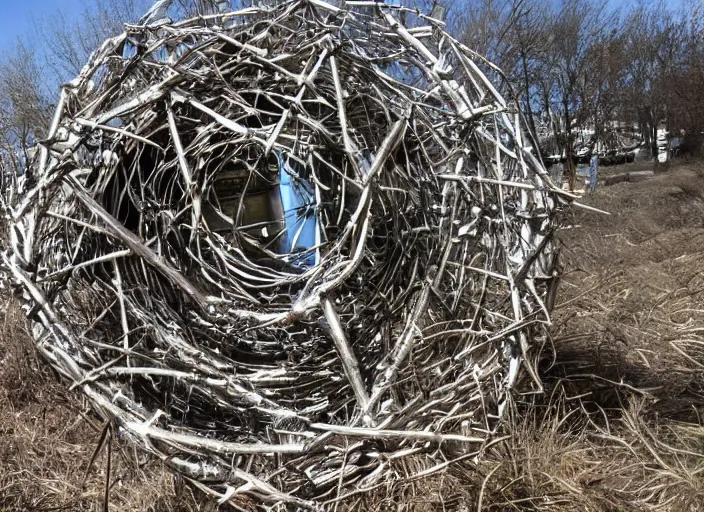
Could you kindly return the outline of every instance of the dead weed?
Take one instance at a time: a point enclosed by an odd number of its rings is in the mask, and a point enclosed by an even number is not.
[[[87,469],[101,434],[102,427],[78,394],[69,394],[48,367],[40,361],[24,326],[24,316],[13,301],[4,300],[5,311],[0,320],[0,511],[103,511],[107,463],[105,450],[100,450],[92,470]],[[171,474],[154,461],[139,465],[130,448],[116,443],[112,451],[108,510],[122,511],[175,512],[215,510],[208,501],[187,487],[176,484]]]

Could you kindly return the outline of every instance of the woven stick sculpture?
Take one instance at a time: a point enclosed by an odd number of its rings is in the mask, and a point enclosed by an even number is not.
[[[316,509],[397,477],[394,464],[412,456],[425,475],[444,469],[449,461],[472,459],[500,435],[501,419],[515,389],[540,391],[535,365],[549,315],[556,256],[552,237],[558,212],[571,198],[555,188],[524,140],[519,116],[480,70],[481,59],[445,32],[442,23],[412,10],[354,1],[340,8],[319,0],[294,0],[278,5],[126,28],[125,33],[105,42],[74,81],[64,86],[49,135],[6,203],[12,238],[3,262],[21,291],[39,351],[126,438],[222,500],[234,502],[244,496],[266,506]]]

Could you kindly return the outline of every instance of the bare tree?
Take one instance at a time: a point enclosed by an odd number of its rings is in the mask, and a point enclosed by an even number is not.
[[[51,107],[42,91],[43,71],[40,67],[32,48],[18,42],[11,50],[5,60],[0,63],[0,158],[9,172],[20,172],[28,158],[30,149],[36,140],[42,137],[44,127],[48,125]]]
[[[0,171],[21,174],[29,158],[31,150],[37,140],[42,138],[49,123],[53,108],[52,104],[57,94],[60,83],[75,76],[83,65],[91,52],[106,38],[121,31],[124,21],[135,21],[151,0],[99,0],[93,4],[87,4],[81,16],[72,20],[59,10],[36,21],[34,33],[27,34],[6,51],[0,62]]]
[[[152,3],[152,0],[98,0],[85,5],[80,15],[72,19],[60,10],[46,14],[35,21],[35,30],[29,43],[43,48],[43,58],[46,69],[54,75],[56,83],[66,81],[76,76],[92,52],[106,39],[123,31],[124,23],[137,22]]]
[[[553,69],[555,79],[550,108],[559,113],[561,129],[555,135],[562,147],[566,157],[565,170],[570,180],[570,188],[573,189],[576,183],[576,169],[574,155],[574,140],[573,129],[583,124],[585,110],[582,106],[579,92],[588,78],[591,59],[590,51],[603,37],[604,31],[608,29],[611,18],[605,2],[596,0],[565,0],[557,14],[553,18],[552,31],[554,35],[549,50],[549,62]]]
[[[582,79],[578,81],[579,111],[574,115],[579,124],[592,124],[594,129],[593,149],[598,148],[598,141],[605,137],[605,131],[608,122],[612,121],[622,101],[622,93],[626,80],[626,66],[628,59],[624,46],[624,37],[620,26],[614,23],[597,36],[586,50]]]
[[[702,139],[704,139],[704,95],[701,85],[704,81],[704,6],[699,4],[677,16],[671,15],[664,19],[660,18],[655,27],[659,36],[651,49],[652,57],[656,62],[653,72],[650,99],[651,120],[644,116],[649,128],[664,121],[671,132],[684,132],[690,150],[700,151]],[[651,142],[654,154],[657,144]],[[651,141],[655,139],[651,132]]]
[[[685,129],[689,133],[699,133],[704,123],[704,94],[700,85],[704,80],[704,13],[701,5],[688,8],[678,18],[662,1],[656,5],[642,0],[623,17],[609,8],[605,0],[563,0],[559,3],[535,0],[402,0],[428,13],[440,5],[447,8],[447,26],[463,42],[498,65],[504,72],[526,115],[528,128],[535,134],[537,117],[546,120],[561,153],[566,156],[566,172],[573,187],[576,180],[573,130],[592,122],[599,138],[607,122],[615,118],[638,124],[651,151],[656,152],[656,132],[658,124],[666,118],[673,129]],[[5,157],[14,166],[19,165],[17,147],[28,148],[46,123],[47,107],[59,84],[74,77],[92,52],[107,38],[122,31],[124,22],[137,22],[152,4],[154,0],[86,0],[85,8],[77,18],[70,18],[59,11],[37,19],[35,33],[17,46],[0,65],[0,129]],[[173,0],[168,13],[172,18],[208,13],[215,0]],[[242,5],[256,0],[241,0]]]
[[[646,144],[651,150],[653,155],[657,154],[656,130],[659,123],[666,116],[666,103],[663,96],[663,87],[666,75],[671,72],[681,40],[681,26],[674,18],[671,12],[661,2],[654,5],[643,3],[633,10],[625,21],[625,51],[629,58],[626,63],[627,75],[623,98],[624,115],[635,120],[644,136]]]
[[[509,34],[512,26],[523,13],[526,0],[469,0],[463,4],[464,8],[458,17],[456,30],[459,31],[462,41],[470,47],[490,60],[500,64],[504,69],[508,68],[509,60],[513,58],[513,51],[510,44]]]
[[[543,59],[551,36],[545,28],[545,20],[549,18],[548,5],[537,0],[525,0],[522,4],[523,10],[513,23],[511,23],[508,31],[510,44],[515,54],[515,67],[512,73],[513,83],[525,110],[529,128],[534,135],[537,133],[535,121],[534,105],[540,105],[540,89],[536,84],[541,68],[540,64]]]

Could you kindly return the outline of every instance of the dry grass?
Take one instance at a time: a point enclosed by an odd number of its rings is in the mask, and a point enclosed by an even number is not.
[[[563,255],[566,268],[554,321],[554,353],[547,357],[543,369],[548,394],[519,404],[512,417],[511,435],[507,442],[490,448],[479,463],[468,460],[405,483],[379,487],[337,503],[337,511],[532,511],[695,512],[704,509],[704,250],[704,179],[697,168],[692,166],[659,174],[650,181],[602,188],[587,201],[614,214],[609,217],[576,213],[570,224],[582,226],[563,232]],[[69,395],[37,358],[23,330],[19,312],[11,305],[5,313],[0,345],[0,510],[102,510],[106,458],[102,453],[84,486],[80,485],[102,429],[78,396]],[[172,479],[155,461],[138,468],[131,451],[124,447],[114,449],[111,510],[209,510],[203,500]],[[400,475],[416,475],[430,468],[431,459],[419,457],[394,467]]]
[[[554,318],[554,351],[547,355],[543,370],[548,395],[518,406],[512,421],[510,440],[490,450],[479,464],[468,463],[421,481],[377,490],[346,503],[350,509],[387,511],[494,510],[646,512],[650,511],[691,512],[704,510],[704,267],[704,177],[696,165],[660,172],[650,181],[602,188],[585,201],[614,213],[609,217],[577,212],[570,221],[572,228],[563,232],[563,258],[566,269]],[[406,466],[397,469],[404,474],[415,474],[418,469]]]
[[[590,199],[591,204],[614,213],[609,217],[593,218],[579,214],[572,221],[583,227],[564,232],[564,263],[570,271],[563,280],[561,296],[554,317],[557,361],[550,374],[575,379],[578,374],[594,374],[592,381],[621,381],[639,389],[647,389],[657,401],[653,406],[655,410],[673,419],[696,420],[704,415],[704,227],[704,179],[696,169],[687,168],[661,175],[647,182],[606,187]]]
[[[617,415],[598,416],[588,411],[579,400],[569,400],[560,385],[560,390],[547,405],[533,408],[528,416],[517,418],[511,438],[487,453],[480,463],[453,466],[446,471],[428,478],[378,489],[346,501],[339,510],[428,512],[435,511],[483,511],[620,512],[641,512],[661,510],[675,512],[697,512],[704,506],[704,480],[701,474],[704,467],[704,427],[698,424],[649,419],[645,400],[633,395]],[[416,468],[408,463],[396,470],[403,475],[415,475],[424,468],[420,459]]]
[[[560,380],[568,395],[586,394],[578,401],[587,422],[585,429],[590,446],[610,448],[597,459],[605,474],[613,475],[602,482],[617,482],[609,487],[639,510],[704,510],[704,355],[704,174],[700,165],[687,164],[657,175],[650,181],[603,188],[588,200],[590,204],[614,213],[610,217],[576,214],[572,222],[583,227],[564,232],[564,263],[570,271],[564,280],[554,319],[555,360],[545,378]],[[629,510],[624,503],[618,502],[617,510]]]
[[[101,450],[90,472],[88,466],[100,438],[102,426],[79,396],[66,391],[65,387],[39,359],[25,330],[22,312],[11,302],[3,301],[6,305],[0,323],[0,511],[102,511],[104,502],[107,450]],[[109,501],[109,510],[162,512],[215,510],[202,496],[181,485],[176,485],[172,476],[157,462],[138,464],[130,448],[116,441],[112,449]]]

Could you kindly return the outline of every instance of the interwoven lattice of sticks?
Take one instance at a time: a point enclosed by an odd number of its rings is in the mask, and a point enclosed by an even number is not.
[[[74,81],[64,86],[49,136],[5,203],[12,228],[5,264],[22,294],[39,350],[124,436],[223,500],[251,499],[271,505],[317,508],[399,476],[395,463],[411,456],[423,475],[442,470],[453,460],[471,460],[496,438],[513,389],[540,390],[535,368],[549,315],[557,256],[552,237],[558,213],[572,198],[555,188],[525,142],[518,111],[505,101],[480,70],[481,59],[444,31],[442,23],[413,10],[360,1],[339,7],[317,0],[294,0],[281,4],[153,25],[126,26],[126,33],[105,42]]]

